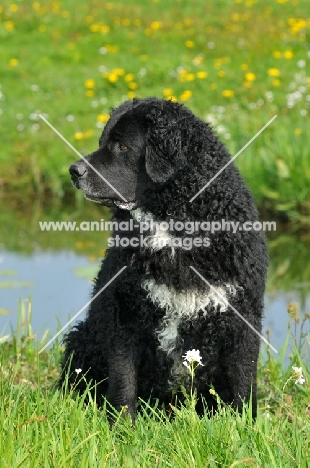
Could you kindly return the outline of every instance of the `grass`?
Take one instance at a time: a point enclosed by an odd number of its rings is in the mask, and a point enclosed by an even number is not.
[[[302,335],[298,337],[294,336],[294,326],[299,320],[297,308],[291,306],[289,312],[290,330],[287,341],[277,359],[270,353],[264,361],[261,357],[259,368],[259,414],[255,424],[251,419],[251,415],[246,406],[241,415],[234,413],[229,407],[222,405],[216,416],[199,418],[193,409],[193,399],[188,395],[187,404],[179,410],[172,408],[173,418],[163,411],[144,402],[140,402],[140,409],[135,427],[122,417],[118,417],[113,430],[109,429],[106,408],[98,409],[92,401],[85,406],[84,397],[75,398],[71,391],[65,397],[52,388],[58,374],[58,365],[62,351],[61,344],[57,341],[51,350],[38,355],[38,351],[48,339],[47,333],[39,344],[31,326],[31,303],[20,303],[18,331],[0,340],[1,403],[0,412],[0,451],[1,467],[75,467],[147,467],[152,466],[177,468],[232,467],[239,466],[260,467],[308,467],[310,457],[310,438],[309,375],[307,369],[309,361],[309,337]],[[306,381],[303,385],[296,385],[292,372],[291,365],[302,366]],[[285,365],[284,357],[288,347],[291,351],[289,368]]]
[[[187,105],[202,118],[211,122],[233,155],[277,113],[277,118],[237,160],[240,170],[254,193],[261,208],[307,224],[309,205],[309,132],[310,78],[306,71],[309,37],[308,0],[244,0],[209,2],[197,0],[187,3],[177,0],[127,1],[103,2],[92,0],[77,6],[72,0],[13,3],[5,0],[0,8],[0,36],[6,44],[0,55],[4,67],[1,82],[0,119],[6,123],[2,128],[0,157],[2,193],[18,191],[46,199],[60,197],[72,192],[67,168],[77,157],[38,117],[42,112],[57,129],[85,155],[96,147],[99,135],[107,119],[110,108],[129,98],[152,95],[177,100]]]

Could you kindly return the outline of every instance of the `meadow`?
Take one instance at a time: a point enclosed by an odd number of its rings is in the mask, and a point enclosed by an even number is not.
[[[84,155],[96,148],[99,135],[109,116],[110,108],[127,99],[152,95],[184,103],[203,119],[211,123],[232,154],[236,154],[275,114],[276,119],[236,160],[261,209],[308,224],[310,163],[309,138],[310,77],[307,67],[310,55],[309,36],[308,0],[220,0],[216,2],[170,0],[101,2],[93,0],[77,5],[73,0],[19,1],[14,3],[4,0],[0,9],[0,37],[5,45],[1,51],[2,72],[0,94],[1,147],[0,152],[1,175],[0,186],[3,194],[10,192],[10,199],[22,190],[25,196],[47,200],[73,193],[67,171],[76,156],[39,117],[40,112]]]
[[[194,468],[248,466],[252,468],[267,467],[291,467],[304,468],[309,467],[310,451],[310,401],[309,375],[305,363],[309,361],[310,342],[305,333],[295,336],[295,328],[300,319],[305,326],[310,316],[301,319],[297,306],[291,303],[288,310],[289,333],[287,341],[276,359],[271,351],[260,361],[258,394],[259,400],[259,413],[256,422],[252,421],[251,413],[246,406],[240,416],[219,401],[220,409],[211,419],[207,415],[200,419],[194,411],[195,395],[187,395],[186,406],[178,409],[173,404],[168,412],[146,402],[140,402],[136,425],[132,426],[127,419],[117,415],[114,427],[110,431],[107,416],[108,407],[100,409],[91,401],[85,406],[88,391],[82,398],[75,398],[74,388],[69,388],[66,396],[62,396],[53,386],[58,374],[58,363],[63,349],[57,339],[52,349],[39,355],[38,351],[48,341],[48,332],[39,342],[31,327],[31,303],[21,302],[16,332],[0,339],[0,392],[1,396],[0,417],[0,463],[2,468],[21,467],[89,468],[108,467],[140,468],[149,467]],[[286,349],[290,350],[290,364],[288,368],[283,362]]]

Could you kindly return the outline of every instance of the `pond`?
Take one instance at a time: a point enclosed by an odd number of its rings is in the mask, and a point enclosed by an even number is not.
[[[21,301],[27,309],[29,297],[32,303],[32,324],[34,332],[41,338],[48,328],[50,338],[67,323],[88,301],[91,295],[91,280],[95,275],[106,247],[108,233],[85,231],[41,231],[39,225],[39,221],[96,221],[109,219],[108,210],[90,203],[74,199],[61,206],[51,206],[45,205],[44,210],[39,202],[31,204],[25,200],[5,204],[0,215],[1,230],[0,249],[0,333],[6,335],[16,329],[18,322],[18,311],[21,307]],[[266,330],[270,329],[270,341],[276,349],[281,349],[287,336],[288,314],[288,306],[291,302],[298,304],[301,323],[305,313],[310,311],[310,285],[309,238],[303,233],[296,234],[285,232],[273,233],[268,239],[270,255],[270,264],[265,302],[265,316],[263,333],[266,337]],[[84,310],[76,320],[81,320],[86,315]],[[297,327],[297,334],[300,333],[300,323]]]

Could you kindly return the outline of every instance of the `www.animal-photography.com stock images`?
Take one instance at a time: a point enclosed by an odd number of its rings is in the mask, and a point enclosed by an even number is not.
[[[247,466],[253,468],[310,467],[310,124],[310,13],[308,0],[149,0],[143,1],[3,0],[0,6],[1,64],[0,93],[0,382],[1,395],[0,468],[48,468],[151,467],[194,468]]]

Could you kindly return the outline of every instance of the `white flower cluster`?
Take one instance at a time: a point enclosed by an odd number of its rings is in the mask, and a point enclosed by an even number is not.
[[[191,370],[191,366],[193,363],[197,363],[197,364],[202,366],[203,365],[201,361],[202,357],[201,358],[199,350],[192,349],[192,350],[187,351],[183,357],[184,358],[183,365],[187,367],[190,371]]]
[[[293,379],[297,379],[295,380],[295,384],[300,384],[302,385],[305,381],[305,379],[302,373],[302,369],[303,368],[299,367],[292,366],[293,370],[294,370]]]
[[[293,77],[293,81],[288,85],[289,92],[286,96],[286,102],[287,108],[293,108],[298,103],[302,101],[308,101],[309,95],[310,94],[306,95],[308,90],[307,81],[307,75],[303,69],[301,72],[295,73]],[[307,112],[300,113],[302,116],[307,115]],[[304,111],[307,109],[301,109]]]

